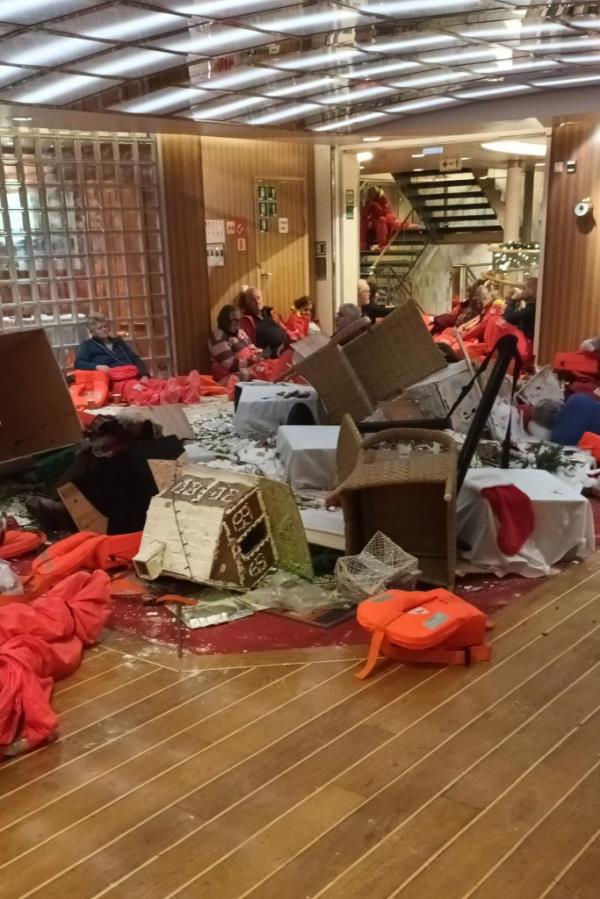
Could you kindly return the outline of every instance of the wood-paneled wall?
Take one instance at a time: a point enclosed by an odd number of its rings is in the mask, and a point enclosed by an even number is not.
[[[186,372],[194,368],[208,372],[210,368],[207,343],[210,325],[207,264],[205,246],[205,227],[201,139],[196,136],[167,134],[158,137],[162,162],[166,237],[170,275],[172,314],[177,368],[179,372]]]
[[[576,350],[584,338],[600,335],[600,120],[565,124],[553,129],[548,194],[547,220],[544,250],[544,266],[540,315],[538,359],[542,362],[550,361],[557,350]],[[583,219],[577,219],[573,211],[577,202],[589,196],[594,204],[594,214]],[[555,163],[565,163],[571,160],[576,161],[576,173],[554,172]]]
[[[314,161],[312,145],[292,142],[251,140],[205,137],[202,141],[202,151],[206,218],[231,220],[235,217],[245,218],[247,225],[246,251],[238,251],[235,236],[227,236],[225,246],[225,266],[209,269],[209,290],[211,317],[213,322],[221,306],[232,301],[244,285],[261,286],[257,262],[263,262],[263,271],[269,271],[269,258],[261,258],[260,243],[257,250],[257,231],[256,180],[261,179],[270,182],[300,179],[304,185],[304,191],[296,193],[305,208],[301,210],[294,210],[306,225],[308,244],[300,240],[294,241],[291,232],[288,251],[297,254],[286,267],[285,283],[281,284],[280,293],[286,302],[269,297],[268,301],[279,311],[285,311],[289,300],[312,290],[314,279],[312,264],[314,237]],[[308,279],[299,277],[300,270],[305,270],[308,264]],[[286,216],[289,212],[280,208],[279,215]]]

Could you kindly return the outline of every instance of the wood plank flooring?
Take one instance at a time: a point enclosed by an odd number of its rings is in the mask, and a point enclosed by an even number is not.
[[[3,899],[93,897],[160,899],[494,899],[600,899],[600,558],[600,554],[536,589],[500,614],[492,634],[494,661],[469,668],[434,669],[384,664],[366,683],[354,679],[365,650],[349,647],[222,656],[184,656],[113,633],[88,653],[77,674],[57,686],[54,702],[62,720],[62,738],[52,745],[0,765],[0,895]]]

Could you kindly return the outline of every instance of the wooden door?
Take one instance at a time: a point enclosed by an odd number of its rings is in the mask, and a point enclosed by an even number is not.
[[[265,305],[273,307],[278,314],[286,318],[294,300],[309,293],[309,259],[306,192],[305,179],[264,179],[256,179],[256,257],[259,282]]]

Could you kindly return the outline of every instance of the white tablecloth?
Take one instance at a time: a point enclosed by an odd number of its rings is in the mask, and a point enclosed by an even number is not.
[[[255,383],[240,384],[242,389],[235,417],[235,432],[240,436],[248,436],[252,434],[275,434],[280,425],[284,425],[293,406],[300,402],[306,404],[314,416],[315,421],[319,421],[318,410],[318,395],[315,389],[308,385],[302,385],[281,383],[277,384]]]
[[[336,426],[283,426],[278,429],[277,449],[284,471],[284,478],[292,487],[328,490],[336,485],[336,451],[340,428]]]
[[[593,517],[590,503],[577,489],[567,485],[550,473],[536,469],[508,470],[487,468],[472,470],[468,473],[457,501],[457,521],[459,538],[471,547],[462,554],[475,564],[500,576],[513,572],[528,577],[537,577],[549,574],[552,565],[567,557],[585,558],[595,550],[595,537]],[[479,494],[482,488],[507,484],[513,484],[529,496],[533,504],[535,523],[534,531],[516,555],[508,557],[503,554],[497,544],[497,522],[488,501]]]

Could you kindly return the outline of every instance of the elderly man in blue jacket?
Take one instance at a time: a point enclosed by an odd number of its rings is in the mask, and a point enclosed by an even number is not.
[[[130,365],[137,366],[139,377],[147,377],[148,373],[143,362],[131,347],[122,338],[110,336],[110,327],[106,317],[98,313],[92,313],[88,319],[88,328],[91,336],[79,346],[75,361],[75,370],[98,370],[107,372],[112,368],[119,366]]]

